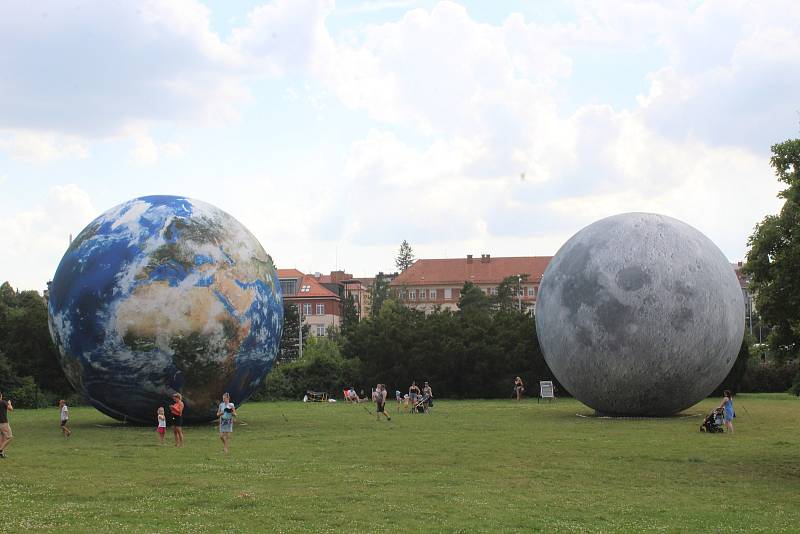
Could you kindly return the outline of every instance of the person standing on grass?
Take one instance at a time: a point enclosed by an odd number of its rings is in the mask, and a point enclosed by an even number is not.
[[[433,396],[432,389],[426,381],[422,390],[423,398],[426,398],[426,403],[428,408],[433,407]]]
[[[60,426],[63,434],[66,439],[71,435],[71,431],[68,427],[69,415],[69,411],[66,403],[63,399],[59,401],[60,413]]]
[[[409,389],[410,404],[413,410],[414,405],[415,406],[417,398],[420,394],[420,390],[415,381],[412,381],[412,384]]]
[[[5,449],[13,438],[13,435],[8,420],[8,412],[13,411],[13,406],[11,400],[4,400],[3,397],[2,392],[0,392],[0,458],[5,458]]]
[[[166,422],[165,411],[163,407],[159,407],[157,411],[157,432],[159,435],[159,440],[160,446],[164,444],[166,428]]]
[[[514,382],[514,391],[517,401],[521,400],[524,389],[524,385],[521,377],[517,376]]]
[[[182,429],[184,404],[182,400],[182,395],[176,392],[173,396],[174,403],[169,406],[173,421],[173,431],[175,439],[175,447],[183,447],[184,441],[184,437]]]
[[[734,433],[733,422],[733,418],[735,417],[735,413],[730,390],[724,390],[722,403],[720,404],[719,408],[723,409],[723,416],[724,424],[727,429],[730,433]]]
[[[230,436],[233,431],[233,423],[237,413],[234,404],[230,400],[230,396],[227,392],[223,394],[222,401],[218,406],[217,415],[219,418],[219,428],[220,438],[223,444],[223,450],[224,454],[229,454],[229,444]]]
[[[380,421],[380,415],[382,414],[386,417],[388,421],[391,421],[391,418],[385,409],[385,403],[387,396],[387,391],[383,384],[378,384],[373,392],[373,399],[376,404],[376,419]]]

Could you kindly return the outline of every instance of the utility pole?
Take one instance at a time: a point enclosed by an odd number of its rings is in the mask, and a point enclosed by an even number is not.
[[[521,301],[522,297],[521,286],[521,274],[518,274],[518,307],[520,312],[522,312],[522,305]]]
[[[297,304],[299,321],[298,319],[299,346],[299,354],[298,359],[302,359],[303,353],[303,320],[302,309],[299,302]]]

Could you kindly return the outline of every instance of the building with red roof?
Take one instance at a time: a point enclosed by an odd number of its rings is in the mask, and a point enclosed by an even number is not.
[[[333,328],[337,329],[341,328],[344,300],[352,296],[360,318],[365,318],[369,311],[369,295],[368,286],[363,279],[357,279],[344,271],[333,271],[328,276],[319,273],[305,274],[296,269],[277,269],[284,300],[297,306],[304,323],[310,325],[310,334],[316,336],[324,336]]]
[[[390,285],[396,292],[401,302],[410,307],[427,312],[437,308],[456,310],[460,295],[460,290],[465,282],[471,282],[489,295],[496,294],[498,285],[508,277],[518,277],[518,298],[522,307],[533,310],[542,276],[553,256],[509,257],[499,257],[493,258],[487,253],[478,258],[468,255],[464,258],[446,259],[419,259],[392,281]]]
[[[339,328],[341,324],[342,306],[342,299],[339,293],[319,281],[315,276],[306,274],[294,269],[278,269],[278,277],[281,285],[284,301],[291,304],[297,305],[304,322],[310,326],[310,334],[316,336],[325,336],[331,328]]]

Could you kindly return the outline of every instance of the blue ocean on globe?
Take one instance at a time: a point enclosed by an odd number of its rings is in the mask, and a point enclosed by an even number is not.
[[[155,422],[157,408],[168,405],[174,392],[181,392],[185,405],[184,418],[188,423],[212,420],[223,392],[229,392],[235,405],[244,402],[260,385],[273,364],[280,344],[283,321],[282,295],[273,261],[256,239],[242,224],[220,209],[200,201],[174,196],[148,196],[130,200],[101,214],[73,240],[58,267],[49,290],[49,326],[67,378],[97,409],[114,418],[148,424]]]

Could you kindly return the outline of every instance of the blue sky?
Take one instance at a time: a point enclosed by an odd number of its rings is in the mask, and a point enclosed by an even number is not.
[[[112,2],[67,0],[0,4],[0,73],[0,278],[19,288],[41,289],[54,272],[70,238],[102,212],[133,197],[154,194],[179,194],[213,203],[246,224],[280,266],[323,272],[339,267],[363,277],[391,269],[400,242],[407,238],[419,257],[552,255],[578,229],[604,216],[631,211],[658,212],[684,220],[709,236],[732,261],[743,258],[753,225],[779,208],[778,185],[768,165],[769,145],[799,135],[800,6],[795,2],[510,1],[297,0],[202,2],[194,0]]]

